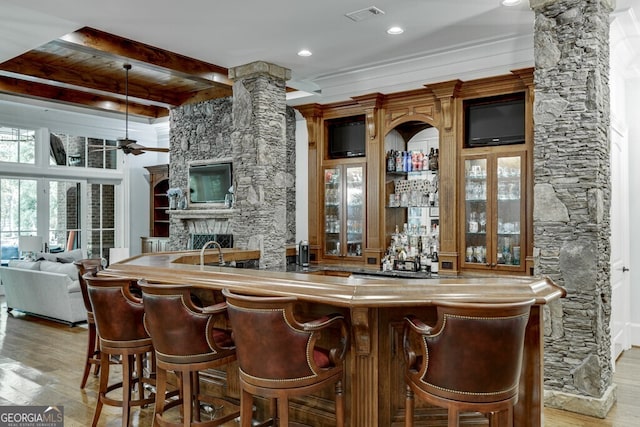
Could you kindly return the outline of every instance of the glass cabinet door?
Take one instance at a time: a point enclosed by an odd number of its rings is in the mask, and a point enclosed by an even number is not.
[[[361,164],[356,165],[341,165],[324,169],[324,226],[325,230],[324,239],[324,255],[330,257],[362,257],[364,245],[364,225],[365,199],[364,180],[365,167]]]
[[[522,192],[524,185],[524,176],[522,169],[524,163],[525,155],[521,153],[505,154],[494,153],[481,157],[464,159],[464,213],[462,217],[464,230],[463,265],[468,268],[481,269],[496,269],[506,271],[523,271],[526,249],[522,250],[525,240],[525,207]]]
[[[487,223],[488,217],[487,194],[487,158],[473,159],[465,160],[465,204],[464,208],[465,216],[465,263],[480,264],[487,264]]]
[[[324,170],[324,214],[325,236],[324,240],[325,244],[324,253],[327,255],[339,256],[341,253],[341,224],[342,214],[341,210],[342,202],[342,186],[341,167],[329,168]]]
[[[363,209],[364,200],[363,193],[363,185],[364,181],[363,176],[364,168],[361,166],[350,166],[346,168],[346,256],[362,256],[364,222]]]
[[[521,219],[522,215],[521,190],[521,156],[513,157],[498,157],[497,162],[497,261],[497,265],[521,266]]]

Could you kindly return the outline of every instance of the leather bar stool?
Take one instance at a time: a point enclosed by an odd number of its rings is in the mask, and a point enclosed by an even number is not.
[[[345,422],[343,384],[343,362],[349,343],[348,326],[341,314],[331,314],[315,320],[302,323],[296,319],[294,310],[297,300],[293,297],[269,297],[241,295],[224,288],[223,293],[226,299],[238,358],[241,388],[241,427],[252,426],[253,395],[271,399],[273,425],[289,426],[288,402],[291,397],[308,395],[332,385],[335,389],[335,410],[336,426],[343,427]],[[324,349],[318,342],[322,336],[322,343],[335,341],[335,345]]]
[[[167,372],[172,371],[177,374],[181,397],[168,402],[158,396],[155,405],[154,424],[165,427],[191,426],[206,427],[218,426],[240,416],[238,411],[228,412],[214,419],[203,421],[200,415],[200,402],[210,403],[215,409],[219,401],[200,393],[199,372],[206,369],[216,368],[235,360],[235,347],[229,330],[214,326],[217,323],[226,324],[226,306],[224,302],[209,307],[199,307],[194,304],[190,285],[168,284],[150,284],[141,279],[138,283],[142,291],[142,297],[145,311],[144,324],[153,342],[156,354],[156,375],[157,395],[164,396],[167,389]],[[181,404],[182,422],[172,422],[166,411]]]
[[[436,302],[437,312],[437,324],[429,326],[413,316],[406,316],[403,334],[403,345],[406,362],[405,379],[407,386],[405,413],[405,426],[410,427],[414,426],[414,393],[429,404],[448,408],[448,427],[459,426],[459,412],[467,411],[478,412],[488,415],[490,426],[501,425],[513,425],[513,407],[517,402],[526,327],[533,300],[512,303],[468,303]]]
[[[140,299],[131,294],[130,288],[137,283],[134,279],[96,276],[89,273],[83,276],[87,284],[87,288],[92,307],[100,345],[101,357],[99,391],[92,426],[97,425],[103,405],[122,407],[122,426],[129,426],[131,406],[146,406],[154,402],[155,396],[145,390],[145,384],[155,387],[155,380],[149,375],[145,376],[144,363],[149,352],[153,358],[153,347],[152,342],[143,325],[144,308]],[[114,356],[122,358],[122,381],[109,385],[109,359]],[[121,399],[114,398],[112,392],[121,388],[122,394]],[[137,385],[137,397],[134,399],[133,390]]]
[[[102,269],[101,259],[97,258],[93,259],[83,259],[75,261],[74,264],[77,267],[80,287],[85,308],[87,312],[88,340],[87,346],[86,361],[80,387],[82,390],[85,386],[92,366],[94,366],[94,375],[98,375],[100,363],[100,353],[99,344],[97,337],[95,322],[85,280],[83,276],[88,273],[95,275],[96,272]]]

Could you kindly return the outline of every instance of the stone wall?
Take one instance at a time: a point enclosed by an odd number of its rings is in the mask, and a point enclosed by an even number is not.
[[[242,175],[238,165],[246,159],[255,159],[258,154],[255,150],[245,149],[240,147],[235,151],[232,142],[232,135],[234,131],[233,116],[233,98],[222,98],[195,104],[189,104],[171,110],[170,121],[170,187],[178,187],[188,191],[188,166],[191,161],[211,160],[232,158],[234,165],[234,182]],[[199,214],[190,219],[171,218],[169,247],[173,250],[187,249],[190,234],[234,234],[234,247],[245,247],[250,236],[250,230],[238,230],[231,226],[231,219],[226,216],[203,218]],[[286,203],[286,244],[293,244],[295,240],[295,112],[287,106],[285,117],[286,129],[283,136],[286,140],[286,154],[279,160],[284,163],[287,178],[285,195]],[[233,216],[241,213],[237,204]]]
[[[608,0],[531,0],[530,4],[536,13],[535,25],[534,182],[534,241],[536,260],[535,273],[549,276],[557,283],[567,289],[568,297],[546,307],[545,378],[545,404],[597,416],[604,416],[615,398],[611,393],[612,379],[609,324],[611,307],[610,260],[610,240],[609,93],[608,85],[609,63],[609,14],[613,8]]]
[[[222,98],[195,104],[189,104],[170,110],[170,164],[169,169],[170,187],[182,188],[185,193],[189,189],[188,174],[188,166],[190,162],[198,160],[213,160],[233,157],[233,151],[231,143],[232,123],[232,98]],[[169,247],[173,250],[182,250],[188,247],[189,235],[193,233],[204,234],[232,234],[228,218],[219,219],[215,218],[186,220],[171,217]]]
[[[234,107],[233,115],[234,129],[232,136],[234,155],[234,167],[237,172],[236,185],[236,204],[238,212],[230,219],[240,247],[261,250],[260,268],[283,270],[286,265],[286,247],[288,235],[287,220],[296,220],[287,211],[288,201],[295,203],[295,192],[291,201],[288,196],[295,187],[295,169],[287,169],[287,165],[295,164],[295,152],[291,153],[286,142],[286,137],[294,134],[287,132],[287,115],[285,83],[291,72],[281,67],[263,62],[256,62],[231,69],[229,75],[234,81],[233,91]]]

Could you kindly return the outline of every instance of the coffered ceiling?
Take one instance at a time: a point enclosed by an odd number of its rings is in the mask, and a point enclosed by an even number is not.
[[[527,0],[512,8],[502,7],[499,0],[289,0],[213,2],[209,0],[191,0],[187,2],[113,0],[106,2],[79,0],[0,0],[1,19],[0,32],[0,93],[13,99],[22,97],[106,112],[124,112],[124,63],[133,65],[129,75],[129,113],[151,121],[167,116],[169,107],[230,95],[231,83],[227,78],[228,68],[260,60],[292,69],[289,104],[337,102],[356,95],[374,92],[384,93],[421,87],[430,82],[459,78],[476,78],[533,65],[533,14]],[[640,0],[617,0],[618,11],[640,4]],[[393,25],[404,27],[404,34],[392,36],[385,31]],[[296,54],[302,49],[309,49],[313,56],[301,57]],[[347,17],[355,11],[355,20]]]
[[[51,99],[64,103],[74,104],[97,109],[125,111],[125,62],[131,65],[128,78],[129,114],[157,118],[168,114],[168,108],[192,102],[231,95],[231,84],[227,78],[227,69],[221,67],[90,28],[84,27],[38,47],[0,64],[3,74],[0,78],[0,85],[3,91],[22,96]]]

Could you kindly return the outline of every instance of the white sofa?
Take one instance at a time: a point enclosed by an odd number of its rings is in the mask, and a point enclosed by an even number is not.
[[[78,279],[77,268],[72,262],[63,263],[54,261],[42,260],[33,262],[12,260],[7,267],[0,267],[0,277],[4,286],[6,302],[8,311],[16,310],[35,315],[67,323],[73,326],[78,323],[85,322],[87,318]],[[69,261],[61,253],[62,259]],[[83,256],[79,254],[78,259]]]

